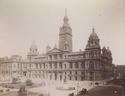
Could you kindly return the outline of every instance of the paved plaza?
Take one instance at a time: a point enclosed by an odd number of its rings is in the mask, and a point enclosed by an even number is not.
[[[93,83],[90,81],[85,81],[83,82],[70,82],[64,83],[56,82],[54,85],[54,82],[47,82],[49,83],[45,86],[38,87],[36,88],[32,88],[28,89],[29,92],[33,92],[38,93],[47,94],[51,96],[67,96],[71,93],[77,94],[78,92],[82,90],[82,88],[86,88],[88,90],[95,87],[96,86],[91,84]],[[75,89],[70,89],[73,88]]]

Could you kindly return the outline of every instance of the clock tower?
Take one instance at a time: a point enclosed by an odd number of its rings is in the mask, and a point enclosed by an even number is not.
[[[59,49],[64,50],[62,51],[67,51],[72,52],[72,31],[71,27],[70,27],[68,22],[69,20],[67,15],[67,11],[65,9],[65,15],[63,20],[64,22],[62,26],[61,28],[60,26],[59,39]]]

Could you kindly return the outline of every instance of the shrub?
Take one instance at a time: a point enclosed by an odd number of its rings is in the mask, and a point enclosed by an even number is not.
[[[98,82],[94,82],[96,83],[94,84],[98,86],[100,84]]]
[[[9,89],[6,90],[7,92],[11,90]]]
[[[12,78],[12,84],[16,84],[18,80],[17,78]]]
[[[2,90],[0,90],[0,92],[5,92]]]
[[[38,95],[41,96],[45,96],[42,94]]]
[[[29,78],[26,82],[27,87],[28,86],[32,86],[33,84],[33,83]]]

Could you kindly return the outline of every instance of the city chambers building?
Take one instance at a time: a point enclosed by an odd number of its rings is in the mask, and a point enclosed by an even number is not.
[[[0,74],[1,78],[5,76],[12,78],[12,77],[16,76],[25,77],[31,79],[46,79],[50,80],[69,81],[82,81],[86,80],[90,81],[105,80],[111,79],[114,73],[114,64],[112,64],[112,54],[110,50],[111,49],[105,47],[101,48],[100,44],[100,40],[96,33],[94,28],[92,28],[92,32],[89,37],[84,51],[80,50],[78,52],[74,52],[72,51],[73,47],[72,42],[72,30],[68,22],[68,17],[66,13],[63,20],[64,21],[63,25],[60,27],[59,32],[59,39],[58,48],[56,45],[53,49],[48,45],[46,48],[46,53],[44,54],[39,54],[36,44],[33,42],[27,54],[27,58],[25,60],[20,57],[22,56],[15,55],[10,58],[0,60],[0,65],[1,70]]]

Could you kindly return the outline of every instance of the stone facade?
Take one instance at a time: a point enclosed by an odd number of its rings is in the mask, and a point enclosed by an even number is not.
[[[65,14],[64,19],[64,23],[63,25],[60,29],[59,36],[59,48],[55,47],[51,49],[49,45],[47,46],[46,53],[44,54],[39,54],[37,47],[35,43],[35,42],[31,45],[30,49],[27,55],[27,59],[25,60],[19,59],[19,57],[18,55],[15,59],[14,57],[10,59],[1,61],[0,63],[1,73],[2,75],[3,73],[5,77],[8,73],[8,71],[10,72],[8,76],[13,77],[13,73],[17,74],[15,76],[25,77],[31,79],[46,79],[50,80],[69,81],[79,81],[88,80],[92,81],[101,80],[105,80],[109,79],[113,76],[114,70],[114,64],[112,64],[112,54],[108,46],[108,48],[103,47],[101,50],[100,41],[100,40],[97,35],[94,28],[93,27],[92,32],[89,37],[86,47],[84,51],[81,50],[77,52],[73,52],[72,49],[72,30],[68,23],[68,18],[67,14]]]

